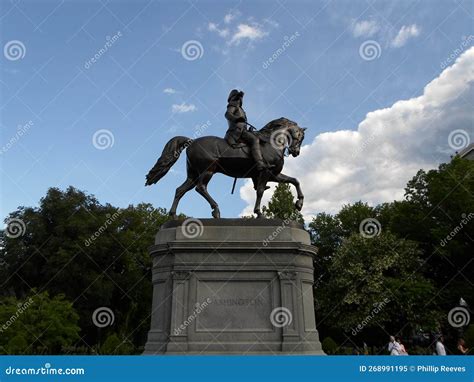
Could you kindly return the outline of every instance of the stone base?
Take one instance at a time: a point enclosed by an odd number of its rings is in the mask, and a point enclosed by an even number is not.
[[[171,221],[162,226],[150,251],[153,258],[153,301],[151,325],[144,354],[323,354],[315,322],[313,294],[313,257],[316,253],[316,248],[310,245],[309,235],[298,223],[278,220],[240,219],[188,219],[184,221]]]

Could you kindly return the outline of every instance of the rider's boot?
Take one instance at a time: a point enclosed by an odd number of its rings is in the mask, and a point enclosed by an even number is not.
[[[262,154],[260,149],[260,145],[258,144],[254,144],[252,148],[252,155],[256,163],[256,167],[259,172],[267,169],[268,167],[263,160]]]

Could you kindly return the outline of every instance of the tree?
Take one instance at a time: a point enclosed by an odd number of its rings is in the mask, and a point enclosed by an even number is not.
[[[65,192],[55,188],[49,189],[37,208],[22,207],[10,214],[7,221],[14,218],[24,223],[24,234],[17,237],[8,236],[6,232],[0,232],[0,277],[1,281],[0,298],[10,296],[24,298],[28,295],[30,287],[49,291],[51,295],[64,294],[68,300],[73,302],[79,317],[79,323],[84,341],[91,347],[99,344],[101,336],[107,336],[110,330],[125,333],[129,336],[128,340],[138,346],[144,344],[148,330],[152,295],[151,272],[151,260],[147,249],[154,243],[154,237],[160,226],[169,219],[165,210],[153,208],[149,203],[121,208],[101,203],[94,197],[70,186]],[[115,318],[113,328],[97,329],[92,320],[94,311],[102,307],[111,307]]]
[[[26,299],[20,300],[14,297],[3,298],[0,304],[0,322],[4,323],[0,329],[0,354],[59,354],[63,347],[70,346],[79,339],[79,328],[77,324],[79,317],[70,302],[61,294],[51,298],[47,292],[38,293],[33,289]]]
[[[430,281],[418,274],[422,265],[416,243],[399,238],[388,232],[367,239],[359,234],[353,234],[344,240],[335,253],[329,271],[331,276],[329,282],[318,290],[321,301],[320,322],[328,320],[336,327],[354,335],[373,329],[378,330],[380,326],[385,327],[387,331],[393,330],[397,332],[402,328],[408,331],[417,325],[434,326],[433,314],[431,306],[426,306],[426,302],[431,300],[434,294],[434,289]]]
[[[338,348],[338,346],[336,342],[330,337],[326,337],[322,342],[321,344],[323,351],[327,354],[335,354]]]
[[[378,216],[376,209],[361,201],[359,201],[351,205],[351,204],[344,205],[339,212],[336,217],[339,220],[344,236],[347,237],[354,233],[359,233],[361,228],[361,223],[366,219],[376,219]]]
[[[108,336],[104,343],[100,348],[100,354],[105,355],[125,355],[133,353],[133,346],[130,342],[125,339],[121,340],[116,333],[112,333],[112,334]]]
[[[408,184],[405,190],[405,200],[393,203],[390,214],[389,229],[399,236],[417,241],[422,251],[422,257],[427,263],[425,273],[442,292],[437,295],[435,300],[444,312],[448,312],[462,297],[471,304],[474,302],[474,289],[469,287],[468,276],[474,274],[474,264],[472,257],[474,246],[474,161],[455,157],[451,162],[440,165],[438,169],[426,172],[421,169]],[[445,318],[444,323],[446,329],[450,329]]]
[[[312,240],[312,244],[318,248],[318,253],[315,259],[315,286],[329,281],[329,266],[333,259],[334,254],[341,244],[344,238],[348,237],[352,234],[359,233],[361,223],[366,219],[374,219],[379,217],[378,209],[371,207],[366,203],[360,201],[353,204],[344,205],[337,215],[322,213],[317,214],[309,225],[309,229]]]
[[[290,185],[286,183],[279,183],[275,189],[271,199],[268,204],[268,206],[263,206],[262,210],[264,214],[267,218],[280,219],[284,220],[288,219],[304,223],[303,215],[295,208],[295,201],[290,189]]]
[[[317,254],[314,260],[315,274],[315,288],[329,280],[329,267],[332,262],[334,254],[341,243],[344,236],[343,233],[343,229],[340,221],[338,218],[326,213],[319,213],[312,221],[309,225],[309,231],[311,236],[312,244],[318,248]]]

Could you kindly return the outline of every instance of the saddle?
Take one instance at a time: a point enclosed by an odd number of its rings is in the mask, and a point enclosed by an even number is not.
[[[239,139],[238,143],[234,144],[233,145],[229,144],[233,149],[240,149],[247,154],[250,154],[250,149],[246,142],[245,142],[240,139]],[[257,131],[253,133],[259,138],[259,139],[262,144],[264,144],[268,142],[268,137],[266,137],[262,134],[261,134]]]

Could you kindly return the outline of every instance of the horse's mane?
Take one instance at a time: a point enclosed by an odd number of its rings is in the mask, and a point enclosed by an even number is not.
[[[272,134],[271,133],[275,131],[290,125],[297,125],[297,123],[286,118],[282,117],[268,122],[262,129],[258,130],[259,135],[263,136],[264,137],[268,137]]]

